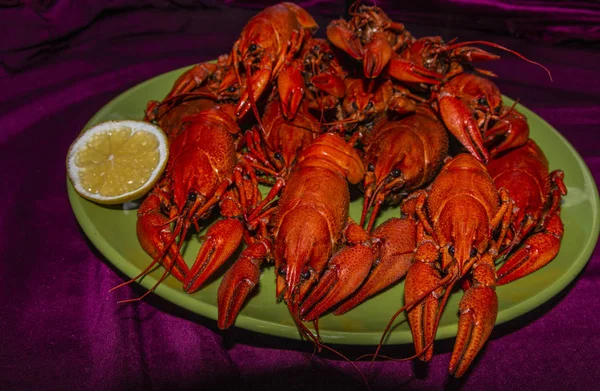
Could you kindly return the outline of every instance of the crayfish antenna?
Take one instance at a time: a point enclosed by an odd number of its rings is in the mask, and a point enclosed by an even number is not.
[[[316,337],[319,342],[319,345],[317,345],[318,344],[315,344],[314,349],[312,355],[313,356],[320,352],[321,351],[320,344],[323,344],[323,342],[320,336],[319,327],[318,325],[319,319],[318,317],[317,319],[313,321],[314,329],[315,327]]]
[[[433,344],[434,340],[431,340],[425,345],[421,351],[417,352],[413,355],[405,358],[396,358],[384,355],[377,354],[373,353],[361,355],[355,359],[358,361],[368,357],[374,357],[370,362],[374,362],[375,358],[380,358],[392,361],[409,361],[419,357],[423,355],[432,344]]]
[[[529,59],[523,55],[515,51],[498,44],[486,41],[474,40],[476,41],[471,41],[463,42],[451,45],[444,48],[444,51],[451,50],[462,47],[467,45],[471,45],[476,44],[488,46],[502,50],[512,54],[527,62],[540,67],[546,71],[551,81],[553,81],[552,75],[548,68],[541,64],[535,61]]]
[[[121,304],[135,302],[143,300],[145,297],[154,292],[157,287],[168,277],[174,264],[172,264],[169,268],[164,271],[160,279],[156,282],[152,288],[139,297],[130,299],[122,300],[118,301],[117,304]],[[115,289],[117,288],[112,288]]]
[[[318,329],[318,319],[315,323],[315,329],[318,335],[316,335],[309,329],[304,324],[300,318],[298,312],[298,308],[289,304],[288,305],[289,311],[302,337],[304,337],[315,345],[315,351],[320,352],[322,348],[327,350],[338,356],[349,363],[360,375],[368,390],[371,391],[371,388],[365,375],[355,363],[342,353],[335,349],[328,346],[322,342]]]
[[[375,224],[375,221],[379,213],[383,200],[381,200],[377,199],[373,208],[372,211],[367,227],[367,232],[371,232],[372,231]]]
[[[373,363],[378,356],[381,349],[384,341],[389,332],[389,331],[395,320],[401,313],[410,309],[416,305],[433,292],[447,283],[454,275],[449,275],[444,278],[436,285],[431,289],[425,292],[415,300],[411,303],[406,304],[397,311],[392,317],[388,323],[383,333],[379,343],[376,350],[372,355],[372,361]],[[418,357],[422,355],[433,342],[433,338],[422,350],[422,351],[411,357],[406,359],[397,359],[400,360],[406,360]],[[437,328],[437,324],[439,321],[439,317],[436,321],[436,330]],[[370,354],[360,357],[370,356]],[[442,312],[440,311],[438,314]]]
[[[171,239],[157,257],[155,257],[151,263],[141,272],[137,275],[129,280],[122,283],[110,289],[109,293],[121,288],[132,283],[138,279],[146,275],[169,251],[171,247],[175,241],[179,233],[175,233]],[[169,271],[174,266],[174,262],[168,270]]]
[[[370,197],[368,201],[368,206],[367,210],[372,210],[368,223],[367,228],[367,232],[371,232],[375,224],[376,219],[379,214],[381,207],[385,200],[385,196],[386,192],[389,192],[389,189],[397,186],[397,190],[401,190],[405,183],[405,179],[401,176],[390,182],[382,181],[375,189]],[[363,214],[365,213],[363,210]],[[361,221],[362,224],[362,218]]]
[[[187,221],[186,217],[193,215],[193,212],[198,209],[199,199],[189,210],[185,215],[180,218],[176,219],[176,227],[172,237],[165,247],[153,261],[141,272],[136,276],[129,280],[114,287],[109,290],[109,293],[124,286],[128,285],[147,274],[152,268],[155,265],[171,250],[171,246],[175,243],[177,237],[181,237],[179,243],[177,243],[175,251],[178,252],[181,250],[181,246],[186,235],[189,224],[183,224],[183,221]],[[171,265],[165,269],[159,280],[146,292],[141,296],[137,298],[121,300],[116,303],[120,304],[134,302],[142,300],[150,294],[154,292],[159,285],[170,275],[172,269],[175,265],[175,260]]]

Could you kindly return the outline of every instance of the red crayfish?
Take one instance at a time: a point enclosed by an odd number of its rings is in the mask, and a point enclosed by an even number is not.
[[[193,295],[229,260],[233,261],[224,274],[218,292],[218,328],[230,328],[255,289],[265,265],[274,263],[276,298],[284,301],[301,335],[322,348],[317,321],[328,312],[341,315],[405,277],[404,307],[395,314],[384,336],[397,315],[406,310],[418,358],[430,361],[439,321],[455,285],[465,290],[459,306],[458,334],[448,369],[456,378],[463,375],[492,332],[499,306],[495,288],[529,274],[550,262],[558,253],[564,229],[560,216],[561,199],[567,192],[560,169],[551,172],[543,152],[530,137],[526,118],[513,107],[503,105],[500,90],[488,77],[492,73],[472,66],[473,62],[500,58],[472,45],[487,45],[522,56],[496,44],[480,41],[446,42],[440,37],[414,38],[404,25],[390,19],[379,7],[355,4],[350,8],[350,21],[336,20],[327,27],[328,40],[313,38],[318,26],[311,14],[293,3],[282,3],[266,8],[249,20],[231,49],[216,61],[197,64],[182,74],[162,101],[149,101],[144,119],[159,124],[169,136],[170,155],[164,175],[138,208],[137,235],[141,246],[154,260],[139,276],[143,276],[158,262],[166,269],[158,284],[170,273],[183,284],[183,290]],[[204,225],[208,227],[194,261],[187,263],[180,254],[183,244]],[[350,216],[351,193],[364,198],[358,224]],[[377,219],[383,206],[397,209],[399,216],[379,223]],[[461,153],[451,150],[449,132],[460,143]],[[316,335],[303,323],[315,322]]]

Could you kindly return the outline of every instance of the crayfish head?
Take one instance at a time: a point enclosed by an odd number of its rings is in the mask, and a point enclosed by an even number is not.
[[[472,108],[488,113],[494,113],[498,114],[502,106],[501,95],[500,91],[496,84],[489,79],[473,73],[461,73],[450,80],[444,88],[449,87],[464,101]]]
[[[281,114],[282,111],[278,100],[273,100],[267,106],[263,120],[267,134],[266,144],[267,144],[266,152],[269,156],[269,161],[285,176],[292,168],[300,152],[306,148],[315,138],[319,131],[318,122],[310,113],[304,111],[298,115],[291,121],[286,121]]]
[[[316,281],[323,271],[327,262],[331,256],[333,246],[328,225],[319,212],[312,207],[298,207],[286,214],[276,235],[275,250],[276,284],[276,295],[284,300],[288,305],[300,303],[304,298],[309,289]],[[302,221],[308,224],[298,224]]]
[[[225,100],[230,100],[235,101],[239,99],[243,88],[240,84],[233,68],[229,68],[223,75],[219,83],[217,92],[219,97]],[[241,81],[244,82],[244,80]]]
[[[317,276],[319,273],[307,264],[300,268],[297,267],[299,263],[285,261],[277,267],[276,286],[276,297],[282,299],[290,306],[294,306],[302,302],[308,291],[317,280]]]
[[[266,151],[269,155],[270,160],[279,171],[285,176],[289,173],[293,166],[299,153],[305,146],[309,144],[312,139],[312,135],[310,133],[300,134],[300,132],[296,132],[283,135],[281,141],[285,142],[279,148],[274,151]]]
[[[481,204],[473,198],[469,196],[464,196],[450,201],[442,211],[438,222],[438,226],[434,229],[438,234],[439,243],[443,246],[442,257],[442,267],[447,271],[451,264],[456,264],[461,275],[466,272],[465,267],[474,257],[477,257],[487,249],[491,235],[489,225],[489,221],[485,210]]]
[[[263,57],[270,51],[276,50],[276,33],[273,28],[265,21],[260,19],[254,22],[249,22],[242,32],[239,39],[234,44],[234,56],[238,61],[238,65],[249,65],[260,62]]]
[[[377,112],[377,108],[375,102],[375,97],[373,93],[367,92],[364,84],[364,80],[360,79],[346,79],[346,96],[343,101],[342,105],[346,118],[356,121],[362,121],[374,117]]]

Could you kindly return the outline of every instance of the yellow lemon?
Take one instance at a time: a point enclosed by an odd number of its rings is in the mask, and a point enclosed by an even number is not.
[[[103,204],[115,204],[134,200],[141,197],[148,192],[160,177],[165,168],[169,152],[167,137],[159,127],[143,121],[124,120],[103,122],[83,132],[73,143],[68,151],[67,162],[68,175],[77,193],[87,199]]]

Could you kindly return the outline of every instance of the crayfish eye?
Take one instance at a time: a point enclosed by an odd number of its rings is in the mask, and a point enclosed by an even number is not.
[[[395,169],[391,171],[390,175],[394,178],[395,178],[399,177],[401,173],[399,169]]]
[[[279,152],[275,152],[274,154],[274,158],[277,160],[282,161],[283,159],[283,157],[281,153]]]
[[[328,53],[327,56],[329,60],[333,60],[334,57],[332,53]]]
[[[236,91],[236,88],[234,86],[230,86],[228,89],[228,91],[232,93]]]
[[[301,274],[301,279],[304,280],[308,280],[310,277],[310,271],[308,270],[304,270]]]
[[[367,168],[369,172],[370,171],[374,171],[375,167],[376,166],[372,163],[369,163]]]
[[[283,264],[278,268],[277,273],[278,275],[282,277],[285,277],[286,273],[286,265]]]
[[[478,100],[478,104],[484,106],[489,106],[489,104],[486,98],[484,97],[480,97]]]
[[[354,110],[358,110],[358,106],[356,102],[357,101],[353,101],[352,104],[352,106]]]
[[[248,48],[248,50],[251,52],[255,52],[253,51],[257,50],[257,45],[255,44],[251,44]]]
[[[373,108],[373,106],[374,106],[372,101],[369,101],[369,102],[366,107],[367,110],[369,110]]]
[[[188,194],[188,201],[190,202],[194,202],[196,200],[197,196],[197,194],[193,192]]]
[[[449,256],[454,256],[455,252],[455,248],[454,245],[450,245],[448,248],[448,253],[451,255]]]
[[[470,256],[471,258],[476,256],[478,252],[476,248],[474,247],[473,247],[470,252]]]

